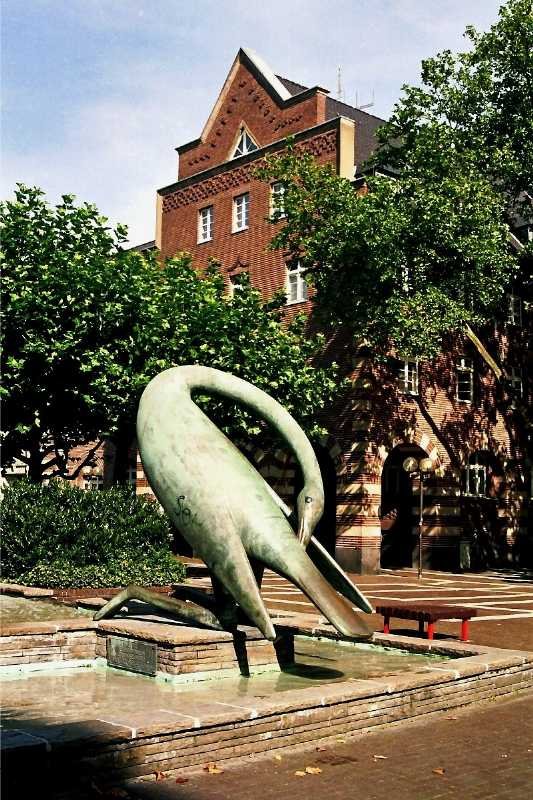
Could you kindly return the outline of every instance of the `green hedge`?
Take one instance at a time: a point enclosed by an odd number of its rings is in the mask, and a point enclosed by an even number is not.
[[[54,481],[47,486],[22,480],[13,483],[6,488],[1,506],[3,527],[2,550],[2,579],[28,585],[58,587],[87,587],[124,586],[130,583],[145,585],[164,585],[184,580],[185,568],[170,553],[172,529],[166,517],[159,513],[157,505],[141,497],[136,497],[130,488],[113,488],[101,491],[86,491],[62,482]]]

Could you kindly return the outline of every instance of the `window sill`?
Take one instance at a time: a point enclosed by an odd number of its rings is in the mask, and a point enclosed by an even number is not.
[[[213,237],[208,238],[210,239],[205,239],[199,240],[197,241],[197,245],[206,244],[213,241]]]
[[[308,298],[303,298],[305,299],[287,300],[286,305],[287,306],[292,306],[305,303],[308,302]]]
[[[249,226],[247,226],[242,228],[236,229],[232,229],[231,233],[234,234],[238,234],[247,231],[249,228]]]

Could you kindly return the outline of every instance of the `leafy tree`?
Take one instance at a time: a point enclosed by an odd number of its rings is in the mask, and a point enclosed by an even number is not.
[[[116,477],[125,478],[128,450],[133,439],[137,403],[147,382],[164,368],[185,363],[199,363],[228,370],[261,386],[283,402],[312,435],[319,432],[316,415],[335,393],[336,365],[323,369],[313,367],[310,360],[321,350],[323,339],[303,337],[301,322],[286,329],[280,320],[280,297],[265,305],[257,292],[244,284],[231,300],[225,296],[224,281],[214,266],[202,277],[193,268],[190,257],[184,254],[161,267],[156,258],[120,250],[125,228],[110,229],[92,205],[75,206],[73,196],[65,196],[55,208],[46,203],[42,190],[19,186],[14,199],[0,205],[0,219],[3,229],[3,347],[4,359],[3,414],[4,465],[17,458],[27,462],[31,481],[39,481],[45,472],[66,476],[68,452],[75,445],[107,437],[117,445]],[[203,399],[206,409],[227,432],[239,438],[263,436],[263,428],[247,411],[216,401]]]
[[[132,389],[124,415],[123,442],[131,442],[138,398],[147,382],[163,369],[182,364],[200,364],[228,371],[255,384],[279,400],[313,438],[325,431],[317,421],[321,409],[332,401],[339,388],[336,380],[337,368],[335,364],[322,368],[316,364],[324,344],[324,337],[304,335],[304,319],[296,319],[290,327],[282,324],[282,309],[286,298],[281,294],[265,304],[244,275],[232,297],[227,296],[224,280],[215,261],[202,276],[194,268],[190,255],[183,253],[165,263],[165,269],[158,269],[155,280],[142,298],[135,335],[136,346],[132,366]],[[268,434],[264,426],[245,408],[214,398],[198,397],[199,403],[214,421],[236,441],[254,441],[258,446],[265,443]]]
[[[360,339],[367,340],[377,351],[393,347],[405,355],[430,356],[438,353],[443,335],[468,325],[482,325],[499,303],[515,267],[515,261],[508,251],[507,229],[501,218],[503,202],[486,179],[478,174],[459,172],[449,174],[435,185],[410,176],[394,179],[380,176],[368,177],[368,190],[357,192],[349,181],[334,174],[333,169],[318,164],[307,154],[291,150],[266,166],[262,174],[269,178],[286,182],[285,202],[286,224],[274,237],[272,246],[286,251],[305,268],[316,291],[316,313],[328,322],[349,325]]]
[[[449,164],[459,158],[478,168],[505,195],[510,209],[525,198],[523,192],[530,192],[533,169],[533,10],[531,0],[510,0],[500,8],[498,21],[489,31],[480,34],[470,25],[464,34],[472,46],[468,51],[455,54],[448,50],[422,62],[421,87],[404,86],[404,96],[396,106],[390,119],[378,132],[382,147],[375,159],[376,164],[395,166],[403,175],[407,173],[445,175]],[[530,216],[530,202],[522,210]]]
[[[513,0],[501,9],[499,22],[486,34],[478,35],[470,27],[467,32],[474,48],[456,56],[447,51],[422,64],[422,87],[404,87],[404,96],[396,106],[391,119],[378,133],[382,145],[373,159],[374,170],[361,190],[292,146],[283,156],[270,160],[259,174],[266,179],[284,181],[286,224],[273,239],[272,246],[284,250],[308,270],[309,280],[316,288],[316,311],[332,323],[345,323],[380,352],[392,347],[406,356],[433,356],[439,351],[444,335],[461,331],[468,334],[492,368],[498,368],[473,331],[498,314],[504,293],[519,270],[519,260],[509,247],[509,217],[517,200],[529,200],[523,191],[530,181],[533,146],[531,108],[533,33],[530,1]]]
[[[119,248],[126,235],[124,227],[111,230],[92,204],[75,205],[73,196],[66,194],[55,208],[47,203],[42,190],[18,184],[14,199],[0,204],[0,222],[2,230],[3,384],[3,437],[4,465],[17,458],[27,462],[30,480],[40,480],[46,467],[54,474],[64,474],[69,450],[75,445],[95,440],[105,431],[113,428],[119,416],[124,384],[129,380],[128,367],[139,288],[144,282],[144,261],[130,257]]]

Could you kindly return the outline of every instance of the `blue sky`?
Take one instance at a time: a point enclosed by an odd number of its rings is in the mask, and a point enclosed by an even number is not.
[[[277,73],[307,85],[318,84],[336,93],[337,68],[340,64],[347,103],[366,103],[375,95],[374,114],[386,116],[400,95],[402,84],[418,82],[420,60],[445,48],[462,49],[464,28],[469,23],[486,30],[496,19],[500,0],[296,0],[48,0],[3,0],[2,40],[3,152],[2,197],[10,195],[16,181],[41,186],[54,203],[62,193],[75,193],[79,199],[94,202],[106,217],[129,224],[132,244],[154,237],[155,190],[177,179],[176,146],[199,135],[240,45],[254,49]]]

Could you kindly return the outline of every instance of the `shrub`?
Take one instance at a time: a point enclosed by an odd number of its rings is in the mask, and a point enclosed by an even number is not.
[[[7,486],[2,502],[3,535],[2,544],[2,566],[4,579],[35,585],[64,586],[105,586],[132,583],[153,584],[174,582],[183,578],[181,565],[169,553],[173,530],[166,517],[159,513],[158,506],[145,498],[135,496],[129,487],[117,487],[102,491],[86,491],[56,480],[47,485],[36,484],[21,480]]]
[[[25,585],[55,588],[86,588],[122,587],[132,584],[144,586],[173,584],[183,581],[185,577],[185,567],[169,551],[150,549],[147,553],[138,555],[129,553],[116,554],[107,564],[90,564],[79,566],[66,559],[61,559],[48,563],[40,562],[21,576],[18,581]]]

